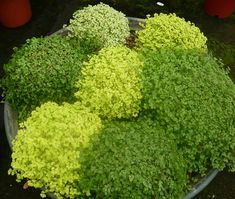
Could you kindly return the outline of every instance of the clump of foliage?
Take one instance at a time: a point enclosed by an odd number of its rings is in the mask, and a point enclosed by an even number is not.
[[[84,53],[78,46],[74,47],[70,42],[61,36],[49,36],[51,37],[39,38],[34,38],[30,39],[20,48],[15,49],[15,51],[10,61],[5,66],[4,64],[5,77],[2,81],[2,86],[4,90],[5,100],[9,102],[17,112],[20,120],[22,120],[29,116],[30,112],[43,103],[51,100],[60,103],[64,101],[73,101],[73,94],[76,90],[75,83],[78,80],[84,57]]]
[[[80,151],[84,148],[88,146],[91,138],[101,127],[101,121],[97,115],[90,113],[85,109],[80,109],[69,104],[65,104],[61,106],[51,102],[47,102],[39,108],[32,112],[32,116],[27,119],[27,121],[21,124],[20,129],[13,143],[13,150],[11,167],[13,168],[8,172],[12,175],[16,175],[17,181],[21,181],[27,178],[27,184],[36,188],[44,188],[41,195],[43,198],[47,192],[53,192],[58,199],[61,199],[65,197],[74,198],[79,195],[79,189],[76,187],[79,180],[80,158]]]
[[[89,6],[77,11],[73,14],[73,19],[70,20],[70,25],[66,28],[70,31],[69,34],[70,37],[77,37],[81,40],[85,41],[86,45],[90,46],[91,49],[101,49],[102,47],[115,46],[122,44],[124,44],[126,39],[129,35],[129,31],[128,20],[123,13],[118,11],[105,4],[101,3],[94,6]]]
[[[190,22],[187,22],[182,18],[177,17],[175,14],[154,14],[154,17],[147,16],[147,18],[142,25],[143,29],[137,32],[137,44],[139,48],[147,48],[153,50],[158,50],[162,48],[174,48],[193,49],[195,48],[205,50],[207,49],[206,44],[207,39],[200,30],[200,29]]]
[[[125,47],[111,47],[107,48],[103,48],[98,54],[93,56],[84,66],[82,70],[82,78],[78,84],[79,90],[76,95],[80,103],[84,106],[89,107],[92,112],[95,112],[101,116],[101,117],[110,119],[113,118],[128,118],[133,116],[137,116],[138,112],[140,108],[140,104],[142,96],[141,93],[141,86],[140,73],[142,72],[143,64],[139,59],[137,53]]]
[[[227,166],[230,170],[235,170],[235,158],[234,154],[235,148],[235,128],[234,124],[235,108],[235,85],[228,76],[227,71],[223,69],[223,64],[219,62],[214,58],[199,51],[181,50],[165,50],[163,49],[157,52],[144,51],[145,66],[143,72],[143,107],[146,113],[151,113],[155,119],[170,132],[173,132],[178,140],[178,147],[184,151],[185,158],[188,160],[189,167],[189,171],[202,172],[211,167],[223,170]]]
[[[137,121],[114,121],[107,123],[92,143],[91,147],[87,148],[81,156],[82,165],[81,166],[81,173],[80,186],[83,191],[91,194],[91,198],[131,198],[135,199],[150,198],[173,199],[182,197],[185,190],[186,181],[186,176],[185,163],[181,154],[177,149],[176,145],[173,138],[170,134],[166,134],[164,130],[149,119],[145,118]]]

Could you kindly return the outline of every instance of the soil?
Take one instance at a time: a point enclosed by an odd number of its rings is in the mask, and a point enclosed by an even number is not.
[[[24,26],[14,29],[10,29],[0,26],[0,75],[3,76],[3,66],[9,59],[12,53],[12,47],[19,46],[27,39],[33,37],[38,37],[48,35],[56,31],[68,22],[74,11],[82,5],[80,0],[31,0],[33,16],[30,22]],[[10,166],[10,160],[11,152],[8,145],[4,131],[3,116],[3,104],[0,104],[0,182],[0,199],[39,199],[40,190],[36,190],[32,188],[23,189],[23,183],[16,183],[14,177],[8,175],[7,172]],[[209,17],[204,13],[202,7],[200,13],[190,13],[186,10],[177,10],[179,6],[173,6],[168,9],[179,14],[178,15],[192,21],[208,36],[214,37],[220,41],[231,44],[235,47],[235,18],[234,16],[224,19],[219,19],[215,17]],[[217,176],[207,188],[196,197],[196,199],[235,199],[235,173],[224,171],[218,174]],[[118,7],[129,16],[143,17],[143,14],[149,14],[144,11],[142,12],[134,13],[133,9],[128,12],[128,7],[127,9],[122,5],[115,5]],[[235,80],[235,62],[230,65],[231,71],[231,78]],[[84,6],[89,1],[82,1]],[[166,2],[166,6],[171,4]],[[233,55],[235,61],[235,54]]]

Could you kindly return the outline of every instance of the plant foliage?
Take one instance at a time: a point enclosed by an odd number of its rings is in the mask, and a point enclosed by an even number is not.
[[[163,48],[175,48],[192,49],[196,48],[201,49],[206,49],[206,43],[207,39],[200,30],[200,29],[196,27],[193,23],[187,22],[182,18],[177,17],[175,14],[154,14],[154,17],[147,16],[147,18],[142,25],[143,29],[137,32],[137,45],[141,48],[147,48],[153,50],[157,50]]]
[[[69,37],[64,38],[56,36],[28,40],[26,44],[16,51],[9,63],[5,65],[6,76],[2,82],[6,99],[18,112],[21,120],[30,115],[27,120],[20,124],[20,129],[13,143],[12,164],[8,174],[15,175],[18,181],[25,181],[30,186],[43,189],[41,196],[45,197],[45,193],[52,192],[59,199],[65,198],[140,199],[144,198],[173,199],[181,198],[190,187],[194,179],[192,174],[203,174],[210,168],[235,170],[235,87],[222,63],[207,53],[206,38],[195,25],[174,15],[156,14],[152,17],[148,16],[142,25],[144,29],[137,32],[137,52],[122,45],[129,34],[128,22],[125,15],[102,3],[95,6],[89,6],[74,13],[74,18],[69,26]],[[94,52],[84,64],[85,54]],[[151,7],[156,3],[151,0],[143,0],[151,2],[147,7]],[[177,0],[172,5],[176,5],[186,0]],[[130,5],[130,1],[120,0]],[[66,101],[75,103],[62,103]]]
[[[32,116],[28,118],[26,122],[22,123],[19,131],[13,143],[13,150],[11,167],[13,168],[8,172],[12,175],[16,175],[18,182],[27,179],[28,185],[37,188],[45,188],[41,195],[43,198],[47,192],[53,192],[58,199],[61,199],[65,197],[74,198],[79,195],[79,189],[76,187],[79,180],[79,170],[81,165],[79,159],[81,150],[89,145],[90,138],[96,133],[101,126],[101,121],[98,116],[89,112],[85,109],[74,108],[74,105],[66,104],[60,106],[50,101],[33,111]]]
[[[129,31],[128,20],[123,13],[117,11],[106,4],[101,3],[94,6],[89,6],[77,11],[73,14],[73,19],[70,20],[70,25],[66,28],[70,31],[69,36],[72,37],[76,37],[82,40],[86,41],[86,45],[90,46],[91,49],[101,49],[102,47],[115,46],[122,44],[124,44],[126,39],[129,35]]]
[[[142,62],[139,59],[137,53],[125,47],[110,47],[108,48],[103,48],[98,54],[93,56],[85,65],[81,72],[83,76],[78,85],[79,90],[76,95],[81,104],[85,106],[90,108],[92,112],[95,112],[101,116],[101,117],[110,119],[113,118],[127,118],[133,116],[137,116],[140,106],[142,96],[141,93],[141,85],[140,74],[142,70],[143,66]]]
[[[223,65],[214,58],[199,51],[179,50],[170,51],[161,49],[159,52],[144,51],[145,66],[143,72],[143,107],[146,112],[150,112],[169,132],[174,132],[179,142],[179,149],[183,150],[189,165],[189,171],[202,172],[211,167],[223,170],[227,165],[231,170],[235,170],[235,128],[234,124],[235,106],[235,86],[223,68]]]
[[[82,164],[81,167],[81,174],[80,187],[85,191],[92,194],[90,198],[111,198],[116,199],[120,198],[125,199],[159,198],[164,199],[174,199],[182,197],[186,183],[186,173],[184,161],[181,154],[177,150],[176,145],[171,135],[165,133],[165,131],[154,122],[146,118],[135,121],[113,121],[106,124],[90,147],[86,149],[81,157]]]
[[[5,77],[2,82],[6,101],[8,101],[19,114],[19,120],[25,119],[30,113],[34,109],[41,104],[47,101],[55,101],[59,103],[64,101],[68,101],[72,100],[73,93],[76,91],[75,83],[79,77],[81,67],[84,56],[82,51],[77,45],[75,49],[70,43],[70,42],[61,36],[49,36],[51,37],[39,38],[34,38],[30,39],[20,48],[15,49],[15,51],[9,63],[4,66],[5,73]]]

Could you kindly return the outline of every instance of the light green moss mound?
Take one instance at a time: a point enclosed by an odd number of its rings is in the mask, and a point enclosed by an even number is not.
[[[214,168],[223,169],[227,167],[234,171],[235,167],[235,127],[234,123],[235,109],[235,86],[224,69],[222,64],[212,57],[206,54],[197,51],[183,50],[176,50],[172,51],[166,50],[161,50],[158,52],[146,52],[144,56],[145,64],[143,72],[143,107],[146,113],[150,112],[160,124],[170,131],[175,133],[178,140],[180,148],[184,151],[185,157],[188,161],[190,170],[203,172],[208,168]]]
[[[91,191],[91,198],[102,198],[107,199],[111,198],[134,199],[152,198],[171,199],[181,198],[184,193],[186,182],[186,173],[184,161],[181,154],[177,150],[176,145],[171,136],[166,134],[164,130],[149,119],[145,119],[137,121],[129,122],[111,122],[105,125],[98,137],[93,143],[91,147],[87,148],[81,157],[82,162],[80,187],[87,192]]]
[[[28,185],[37,188],[45,188],[41,195],[45,197],[45,193],[50,192],[54,193],[59,199],[66,197],[70,198],[74,198],[78,196],[79,192],[77,185],[79,178],[80,161],[79,160],[81,150],[89,145],[90,138],[96,133],[101,126],[101,122],[98,116],[90,113],[84,109],[76,109],[71,105],[68,104],[60,106],[54,103],[48,102],[33,112],[31,117],[28,118],[26,122],[21,124],[21,127],[13,143],[13,150],[11,167],[13,168],[8,172],[12,175],[16,175],[18,182],[27,179]]]
[[[154,14],[154,17],[147,16],[147,18],[142,25],[143,29],[137,32],[137,44],[139,48],[147,48],[152,50],[156,50],[164,48],[173,48],[194,49],[194,48],[206,50],[207,49],[206,44],[207,39],[200,30],[200,29],[196,27],[193,23],[187,22],[182,18],[177,17],[175,14]]]
[[[4,66],[5,76],[2,81],[2,85],[4,92],[5,100],[9,102],[18,113],[18,119],[22,121],[27,118],[34,109],[41,104],[48,101],[54,101],[58,103],[65,101],[69,101],[73,100],[73,95],[76,90],[75,83],[79,78],[82,65],[82,61],[84,57],[83,51],[77,45],[75,49],[69,41],[61,36],[49,36],[51,37],[29,39],[21,48],[16,49],[9,63]]]
[[[76,95],[81,104],[87,107],[89,107],[92,112],[95,112],[101,116],[101,117],[110,119],[113,118],[126,118],[134,116],[138,116],[137,115],[140,108],[141,97],[142,99],[141,90],[142,86],[141,85],[140,73],[142,72],[143,64],[139,59],[137,53],[125,47],[111,47],[103,49],[96,55],[91,58],[88,63],[86,63],[82,71],[83,79],[78,83],[79,90]]]
[[[129,35],[129,31],[128,20],[123,13],[120,12],[105,4],[101,3],[94,6],[90,6],[86,7],[81,10],[77,10],[73,15],[73,19],[70,20],[70,25],[66,28],[70,31],[69,36],[72,37],[76,37],[82,40],[85,40],[87,45],[91,46],[92,49],[101,49],[102,47],[115,46],[122,44],[124,44],[126,39]]]

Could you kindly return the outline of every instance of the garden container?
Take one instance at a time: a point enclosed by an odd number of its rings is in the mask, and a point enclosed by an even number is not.
[[[5,102],[4,107],[4,120],[5,130],[9,145],[12,149],[12,142],[18,131],[17,116],[16,112],[12,109],[11,105],[7,102]],[[214,179],[218,172],[219,171],[215,169],[211,169],[213,170],[208,171],[207,175],[203,178],[194,186],[193,187],[191,191],[185,195],[182,199],[191,199],[204,189],[210,182]],[[145,21],[142,19],[132,17],[128,17],[129,23],[130,28],[132,31],[141,29],[141,27],[138,23],[143,22]],[[58,31],[53,34],[67,35],[68,31],[66,29],[62,29]],[[57,199],[56,198],[53,194],[54,193],[49,193],[48,196],[49,197],[53,199]]]
[[[9,28],[15,28],[21,26],[25,24],[31,19],[32,13],[31,9],[30,0],[0,0],[0,20],[1,24]]]
[[[205,0],[204,8],[208,15],[212,16],[216,16],[220,18],[224,18],[230,16],[235,10],[235,0]]]

